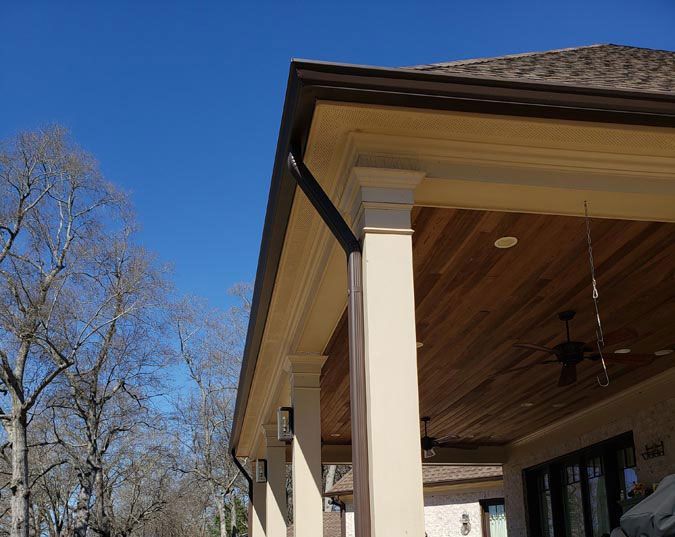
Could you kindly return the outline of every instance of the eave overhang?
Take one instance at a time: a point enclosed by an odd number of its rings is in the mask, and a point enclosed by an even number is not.
[[[412,70],[383,68],[299,60],[293,60],[291,65],[274,163],[259,257],[250,318],[240,376],[229,448],[237,449],[276,278],[296,188],[295,182],[286,167],[286,158],[290,148],[303,155],[316,103],[324,101],[448,111],[456,111],[513,116],[663,127],[675,127],[675,95],[653,92],[640,92],[474,77],[463,77]]]

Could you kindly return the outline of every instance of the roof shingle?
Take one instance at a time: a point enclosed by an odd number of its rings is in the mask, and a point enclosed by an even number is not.
[[[500,479],[502,476],[502,470],[501,466],[482,465],[476,466],[442,465],[423,465],[423,482],[424,486],[429,486],[477,481],[476,482],[492,479]],[[331,488],[326,494],[328,496],[335,496],[348,495],[353,492],[353,475],[351,470]]]
[[[454,61],[409,67],[408,69],[461,76],[468,76],[571,85],[588,87],[669,93],[675,93],[675,52],[610,44],[603,44],[580,47],[510,55],[497,57]]]
[[[323,537],[342,537],[342,529],[341,512],[323,512]],[[287,537],[294,537],[294,526],[291,524],[287,529]]]

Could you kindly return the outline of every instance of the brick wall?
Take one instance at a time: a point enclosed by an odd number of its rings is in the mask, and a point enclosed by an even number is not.
[[[675,473],[675,397],[629,413],[631,409],[625,409],[623,417],[607,422],[602,426],[586,432],[578,431],[571,432],[567,441],[529,451],[521,450],[503,466],[505,502],[509,537],[526,537],[526,521],[522,477],[522,470],[536,465],[629,431],[633,432],[636,451],[638,480],[650,484],[658,481],[670,473]],[[664,442],[665,456],[645,461],[640,455],[646,445],[662,440]]]
[[[463,537],[461,531],[462,524],[461,519],[463,514],[468,514],[471,527],[468,537],[482,537],[481,516],[482,511],[479,501],[485,499],[499,498],[503,497],[503,491],[498,489],[473,492],[449,493],[429,494],[425,495],[425,526],[428,537]],[[346,537],[354,537],[354,525],[352,505],[348,503],[345,518]]]

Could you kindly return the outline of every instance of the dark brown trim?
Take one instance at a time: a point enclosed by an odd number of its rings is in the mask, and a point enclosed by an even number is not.
[[[265,326],[296,186],[286,167],[286,157],[291,147],[299,149],[302,158],[315,104],[319,100],[442,110],[450,110],[492,114],[667,127],[675,127],[675,95],[645,92],[636,92],[473,77],[462,77],[405,69],[393,69],[296,60],[291,63],[271,182],[257,271],[250,319],[241,371],[230,444],[233,449],[238,447],[242,423]]]

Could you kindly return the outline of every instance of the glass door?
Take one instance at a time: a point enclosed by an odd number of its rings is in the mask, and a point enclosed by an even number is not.
[[[578,462],[570,462],[562,466],[563,498],[563,502],[565,521],[566,537],[586,537],[585,529],[583,499],[581,469]]]
[[[611,530],[618,525],[622,511],[636,481],[635,456],[632,434],[628,433],[553,460],[525,471],[526,497],[530,534],[539,537],[603,537],[610,534]]]
[[[593,533],[593,537],[600,537],[610,533],[611,529],[605,473],[603,459],[599,456],[586,458],[586,470],[588,486],[588,493],[591,523]]]

